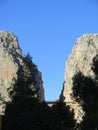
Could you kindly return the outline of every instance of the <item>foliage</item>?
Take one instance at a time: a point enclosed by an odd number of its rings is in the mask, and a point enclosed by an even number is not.
[[[87,76],[85,76],[80,72],[76,74],[73,78],[73,95],[76,101],[83,107],[83,111],[85,112],[85,117],[84,115],[83,120],[80,125],[81,130],[97,130],[98,128],[98,79],[97,81],[98,73],[98,54],[93,60],[92,70],[94,71],[95,75],[95,79]]]
[[[91,69],[92,69],[95,74],[97,81],[98,79],[98,53],[93,59],[93,64]]]
[[[27,98],[29,99],[25,98],[15,97],[17,98],[14,98],[13,102],[7,106],[5,118],[4,116],[3,121],[3,130],[23,130],[58,130],[75,130],[75,120],[73,119],[73,115],[66,106],[62,103],[60,103],[52,107],[53,108],[48,107],[46,103],[45,102],[41,103],[40,103],[35,99]]]
[[[60,101],[58,102],[52,106],[53,116],[54,114],[54,119],[55,123],[54,121],[54,127],[53,125],[54,130],[75,130],[75,126],[76,122],[74,118],[74,113],[69,110],[71,109],[67,106],[65,105],[67,104],[61,101]]]
[[[32,91],[30,87],[29,86],[33,83],[31,75],[29,75],[29,72],[26,76],[23,72],[24,67],[23,69],[21,66],[17,74],[18,76],[18,78],[15,84],[14,89],[10,94],[13,97],[11,102],[7,104],[7,106],[5,112],[5,116],[3,117],[2,130],[74,130],[75,128],[75,121],[73,116],[73,112],[70,111],[69,107],[67,107],[65,103],[61,102],[59,102],[50,107],[44,102],[40,103],[39,102],[34,96],[36,92],[37,91]],[[23,60],[25,60],[25,65],[31,68],[32,64],[31,59],[29,62],[30,57],[27,57]]]

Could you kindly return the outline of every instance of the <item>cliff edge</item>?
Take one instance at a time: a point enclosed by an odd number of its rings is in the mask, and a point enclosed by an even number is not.
[[[68,59],[68,61],[66,63],[65,78],[64,76],[65,82],[64,80],[64,85],[61,96],[61,99],[64,99],[62,100],[68,104],[66,105],[69,105],[71,109],[74,109],[75,117],[78,122],[81,122],[82,118],[84,114],[84,113],[81,106],[75,101],[73,95],[72,97],[73,90],[72,92],[73,81],[73,77],[79,72],[83,72],[81,73],[85,76],[88,76],[93,78],[94,76],[94,74],[91,68],[93,63],[93,59],[98,53],[98,34],[86,34],[82,36],[76,41],[75,47],[74,45],[72,52],[72,53]]]
[[[21,68],[21,72],[24,76],[26,81],[29,74],[32,80],[32,84],[30,86],[32,90],[38,92],[34,95],[33,96],[37,98],[40,102],[44,101],[44,91],[43,86],[42,75],[40,71],[39,71],[37,67],[33,62],[31,63],[30,59],[28,59],[28,57],[23,54],[21,49],[20,48],[17,37],[11,32],[3,31],[1,31],[0,34],[0,113],[1,115],[5,113],[4,112],[5,106],[7,102],[11,101],[12,98],[9,93],[14,90],[14,85],[16,80],[17,81],[18,76],[17,74],[20,68]],[[32,64],[31,67],[30,68],[29,63]]]

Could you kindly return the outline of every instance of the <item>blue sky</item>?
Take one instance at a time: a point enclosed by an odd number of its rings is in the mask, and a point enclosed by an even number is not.
[[[0,30],[5,30],[14,32],[14,34],[18,37],[20,45],[24,53],[30,52],[30,54],[33,58],[34,63],[37,64],[39,70],[42,72],[45,91],[45,94],[46,100],[54,100],[58,98],[60,94],[63,87],[64,77],[65,63],[74,45],[77,38],[82,35],[86,33],[98,33],[98,0],[0,0]]]

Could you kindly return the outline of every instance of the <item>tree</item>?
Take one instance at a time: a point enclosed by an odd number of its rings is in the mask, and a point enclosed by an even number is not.
[[[85,76],[80,72],[76,74],[73,78],[73,88],[72,86],[73,91],[73,95],[76,101],[82,106],[83,110],[85,113],[84,118],[83,116],[83,120],[80,125],[81,130],[97,130],[98,128],[98,79],[97,81],[98,73],[98,54],[93,60],[92,70],[94,71],[95,75],[95,79],[91,77]]]
[[[24,73],[24,69],[21,65],[20,67],[17,74],[17,78],[16,82],[14,86],[14,90],[10,92],[10,96],[12,97],[12,101],[7,104],[4,117],[3,118],[2,130],[75,130],[75,122],[73,114],[73,112],[71,112],[68,106],[67,107],[65,103],[59,101],[59,102],[55,104],[51,107],[48,106],[47,103],[43,102],[41,103],[35,98],[35,94],[37,94],[37,90],[35,89],[32,91],[31,85],[34,81],[34,77],[32,77],[32,74],[30,74],[32,70],[32,64],[30,56],[27,56],[24,60],[24,65],[26,70],[26,74]]]
[[[10,93],[9,93],[12,98],[12,101],[7,104],[4,117],[3,116],[3,120],[2,129],[5,130],[32,130],[34,126],[35,128],[33,129],[36,130],[37,124],[36,127],[35,127],[34,123],[37,117],[37,112],[39,112],[38,107],[39,109],[39,102],[35,97],[36,92],[37,94],[37,90],[33,88],[33,91],[31,87],[31,86],[33,83],[33,79],[31,74],[30,73],[30,67],[32,67],[32,63],[30,59],[30,62],[28,57],[25,57],[24,60],[25,60],[24,65],[27,70],[28,70],[26,74],[24,73],[24,69],[21,65],[17,73],[17,80],[15,80],[15,85],[12,87],[14,88],[12,92],[11,90]],[[26,62],[27,61],[29,62]]]
[[[54,130],[75,130],[75,128],[76,122],[74,118],[74,114],[71,110],[70,112],[70,108],[66,105],[67,104],[61,101],[60,101],[56,103],[52,106],[53,117],[54,115],[53,119],[54,117],[54,127],[53,125]]]

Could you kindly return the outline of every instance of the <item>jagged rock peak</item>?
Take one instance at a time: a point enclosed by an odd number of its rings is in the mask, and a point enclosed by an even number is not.
[[[16,36],[11,32],[4,31],[0,31],[0,42],[3,43],[4,46],[9,48],[13,48],[20,49],[18,42],[18,40]]]
[[[0,114],[3,114],[4,109],[3,109],[7,102],[11,101],[12,97],[9,94],[9,92],[14,91],[14,86],[15,82],[19,77],[20,76],[21,79],[22,77],[25,82],[30,78],[32,79],[32,84],[30,85],[30,89],[31,87],[32,91],[36,91],[35,95],[32,95],[37,98],[38,98],[40,102],[44,101],[44,92],[43,85],[42,76],[41,72],[40,72],[35,64],[23,54],[21,49],[20,49],[17,37],[11,32],[3,31],[1,31],[0,34]],[[21,69],[20,75],[19,76],[18,73]]]
[[[80,122],[81,121],[84,114],[84,113],[81,106],[76,102],[72,96],[73,77],[79,72],[82,72],[83,74],[83,75],[92,77],[93,79],[95,75],[94,74],[91,68],[93,63],[93,59],[98,53],[98,34],[86,34],[82,36],[76,41],[76,43],[74,47],[73,46],[72,52],[67,61],[66,64],[65,76],[64,79],[65,79],[64,84],[63,90],[61,96],[62,99],[73,109],[74,109],[75,115],[76,120],[77,118],[77,122]]]

